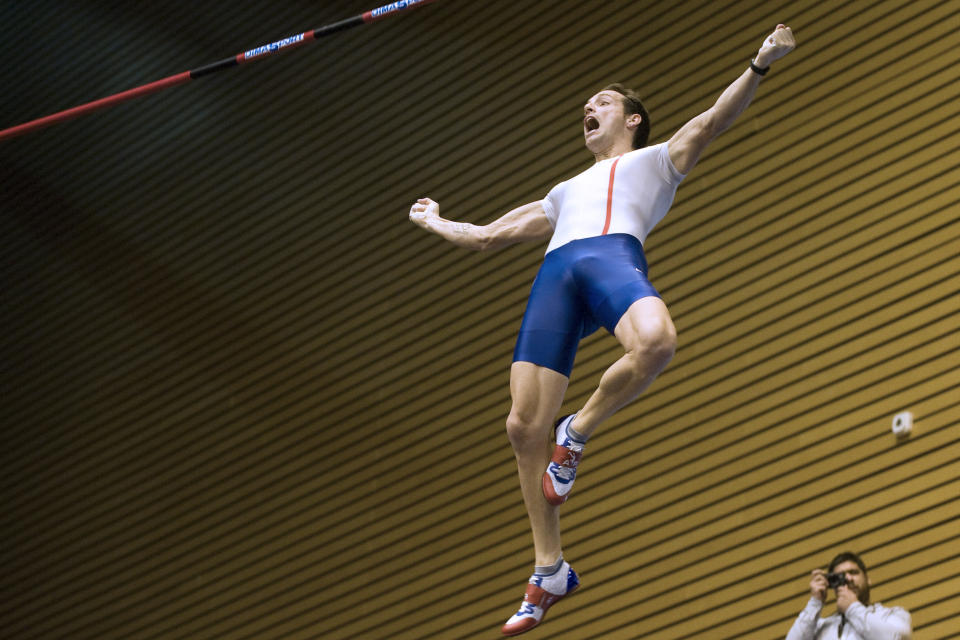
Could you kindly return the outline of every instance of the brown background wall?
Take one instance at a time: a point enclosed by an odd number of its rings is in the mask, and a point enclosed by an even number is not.
[[[806,600],[806,574],[842,549],[860,550],[871,568],[874,599],[910,609],[919,640],[955,637],[960,626],[960,256],[960,106],[960,9],[955,2],[706,2],[442,0],[400,18],[344,33],[296,52],[0,144],[3,324],[2,638],[493,638],[519,602],[533,553],[503,422],[509,405],[507,377],[513,340],[543,245],[478,256],[449,246],[405,221],[413,199],[428,194],[453,218],[481,223],[518,204],[541,198],[553,184],[589,166],[578,123],[582,103],[603,84],[617,79],[640,88],[653,115],[653,141],[663,141],[732,82],[777,21],[793,26],[801,46],[771,71],[749,111],[710,148],[647,243],[652,279],[670,306],[681,336],[677,358],[644,398],[612,419],[591,443],[574,499],[564,509],[565,547],[586,588],[557,607],[531,638],[781,638]],[[156,79],[376,7],[359,1],[203,3],[41,2],[2,4],[2,128]],[[596,334],[581,347],[566,404],[576,410],[619,351],[612,337]],[[903,409],[917,418],[913,437],[897,443],[889,423]]]

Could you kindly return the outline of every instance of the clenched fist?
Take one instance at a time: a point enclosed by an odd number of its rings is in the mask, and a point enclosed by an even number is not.
[[[761,68],[770,66],[771,63],[781,58],[794,49],[796,45],[796,41],[790,28],[780,23],[771,35],[765,39],[753,63]]]

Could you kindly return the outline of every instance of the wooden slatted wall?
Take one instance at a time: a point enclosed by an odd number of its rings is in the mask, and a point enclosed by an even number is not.
[[[2,586],[0,638],[492,638],[518,604],[532,563],[532,547],[504,425],[512,344],[543,245],[478,256],[449,246],[405,221],[412,200],[429,194],[455,219],[484,223],[589,166],[579,127],[581,104],[604,83],[619,80],[640,88],[652,113],[655,142],[701,111],[743,70],[762,39],[779,21],[793,26],[801,46],[773,69],[747,113],[714,144],[679,190],[673,210],[646,241],[652,277],[671,309],[681,338],[677,358],[644,397],[609,421],[590,444],[575,495],[563,512],[565,553],[583,577],[583,590],[557,606],[531,638],[781,638],[807,599],[806,575],[842,549],[859,550],[871,568],[874,599],[910,609],[918,640],[957,638],[960,625],[960,263],[960,6],[947,0],[770,3],[757,0],[691,0],[682,2],[442,0],[400,18],[344,33],[293,53],[0,144],[3,306]],[[2,4],[3,127],[156,79],[373,8],[362,1],[137,4],[41,1]],[[619,351],[612,337],[596,334],[581,345],[566,405],[578,409]],[[889,431],[893,415],[906,409],[915,415],[915,434],[899,442]]]

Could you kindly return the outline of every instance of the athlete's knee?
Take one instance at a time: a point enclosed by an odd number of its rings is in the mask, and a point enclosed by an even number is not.
[[[653,349],[665,364],[669,362],[673,357],[676,351],[677,345],[677,335],[676,330],[672,322],[667,321],[656,333],[653,337]]]
[[[544,441],[544,427],[535,419],[535,415],[513,406],[508,416],[506,424],[507,435],[515,451],[520,452],[536,447],[542,448]]]
[[[642,359],[662,367],[666,366],[675,354],[677,343],[677,336],[675,328],[669,317],[651,317],[638,324],[636,328],[634,337],[628,351]]]

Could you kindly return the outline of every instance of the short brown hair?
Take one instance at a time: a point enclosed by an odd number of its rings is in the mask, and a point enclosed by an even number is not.
[[[858,555],[850,551],[846,551],[839,554],[830,562],[828,570],[829,572],[833,572],[836,567],[841,563],[849,561],[855,563],[865,575],[868,573],[865,565]]]
[[[635,132],[633,142],[633,148],[638,149],[646,146],[650,132],[650,118],[648,113],[643,105],[637,92],[624,86],[620,83],[615,83],[605,86],[603,90],[615,91],[623,96],[624,114],[637,114],[641,115],[641,122]]]

